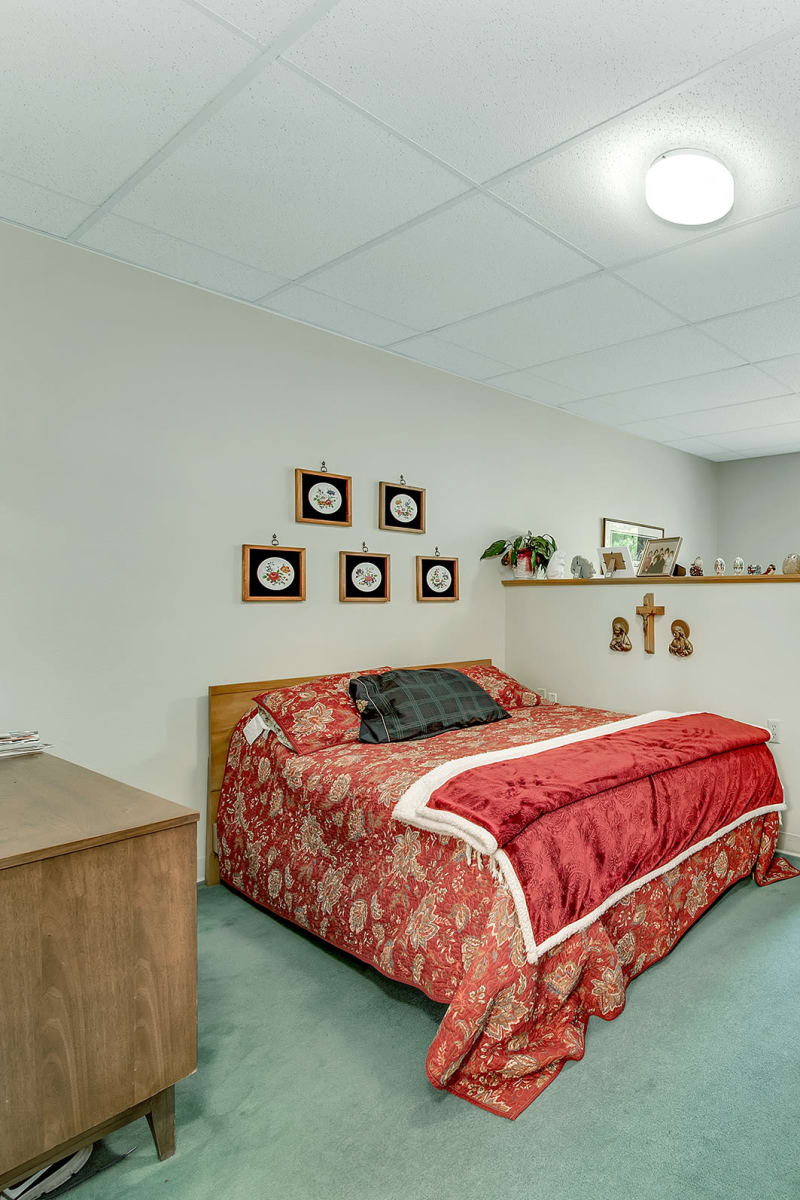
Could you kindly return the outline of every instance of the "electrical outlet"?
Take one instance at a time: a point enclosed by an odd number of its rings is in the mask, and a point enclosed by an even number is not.
[[[777,719],[767,719],[766,723],[766,727],[769,731],[770,735],[770,741],[774,743],[780,743],[780,721]]]
[[[558,703],[558,696],[555,691],[548,692],[546,697],[549,703]]]
[[[533,690],[540,696],[542,700],[546,700],[547,696],[546,688],[543,686],[535,686]]]

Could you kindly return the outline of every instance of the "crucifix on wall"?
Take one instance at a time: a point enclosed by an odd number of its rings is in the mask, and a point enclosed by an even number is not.
[[[665,610],[664,606],[655,606],[653,593],[644,594],[642,605],[636,608],[637,615],[641,616],[643,621],[644,643],[645,652],[651,654],[655,653],[655,617],[664,614]]]

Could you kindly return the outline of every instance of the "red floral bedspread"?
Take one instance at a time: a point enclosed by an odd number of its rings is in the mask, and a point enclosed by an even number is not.
[[[799,874],[784,860],[773,856],[779,826],[776,813],[753,819],[612,907],[596,922],[529,965],[510,893],[460,841],[402,826],[390,816],[394,804],[412,781],[438,764],[457,757],[556,736],[607,722],[618,714],[557,705],[515,710],[511,720],[413,743],[373,746],[349,743],[301,757],[269,737],[248,746],[242,734],[243,717],[232,737],[218,815],[221,879],[251,899],[449,1007],[428,1053],[426,1068],[431,1083],[510,1119],[525,1109],[557,1075],[567,1060],[583,1057],[585,1028],[591,1014],[611,1020],[623,1010],[626,982],[666,954],[685,931],[728,886],[752,871],[759,885]]]

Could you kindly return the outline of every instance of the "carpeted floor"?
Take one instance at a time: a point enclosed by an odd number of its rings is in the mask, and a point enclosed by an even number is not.
[[[423,1071],[426,1051],[443,1009],[255,908],[223,887],[200,890],[200,1070],[177,1087],[178,1150],[173,1160],[159,1164],[144,1120],[113,1134],[107,1147],[119,1153],[138,1145],[130,1158],[74,1189],[75,1199],[263,1200],[525,1200],[538,1196],[550,1200],[798,1200],[800,1190],[800,880],[763,888],[745,880],[730,890],[666,958],[631,984],[626,1011],[612,1024],[591,1019],[584,1061],[571,1065],[515,1123],[490,1115],[430,1086]]]

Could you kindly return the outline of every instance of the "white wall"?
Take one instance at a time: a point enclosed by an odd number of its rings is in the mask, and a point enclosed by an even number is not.
[[[790,553],[800,553],[800,453],[725,462],[719,465],[719,542],[721,551],[730,565],[736,555],[741,555],[746,563],[759,562],[764,568],[772,561],[780,572],[784,558]]]
[[[797,614],[800,603],[800,584],[720,584],[661,585],[652,580],[646,585],[667,613],[656,620],[656,654],[644,654],[641,619],[634,615],[646,588],[609,582],[600,587],[507,588],[507,663],[510,670],[528,684],[557,692],[560,702],[586,704],[622,712],[641,712],[653,709],[714,711],[760,725],[775,717],[781,722],[781,743],[773,747],[791,810],[784,815],[783,846],[800,854],[800,690],[798,686]],[[695,653],[686,660],[668,654],[671,621],[681,617],[689,623]],[[618,614],[628,618],[633,649],[625,654],[610,651],[611,621]]]
[[[0,727],[38,726],[58,754],[181,803],[203,807],[206,777],[206,689],[209,684],[336,669],[489,656],[502,663],[505,647],[504,595],[496,562],[477,562],[482,548],[497,536],[527,528],[553,533],[568,553],[595,554],[603,514],[681,529],[694,551],[714,555],[716,544],[715,465],[595,426],[546,408],[8,225],[0,225],[4,432],[0,443],[3,545]],[[308,601],[303,604],[242,604],[240,596],[241,543],[267,543],[275,529],[286,544],[308,546]],[[293,523],[293,467],[317,465],[324,456],[331,470],[354,475],[355,525],[343,531]],[[392,552],[393,599],[388,606],[338,604],[337,551],[359,547],[363,537],[374,550]],[[377,482],[400,474],[428,489],[428,535],[381,533],[376,528]],[[461,557],[461,603],[419,606],[414,599],[414,557],[435,545]]]

